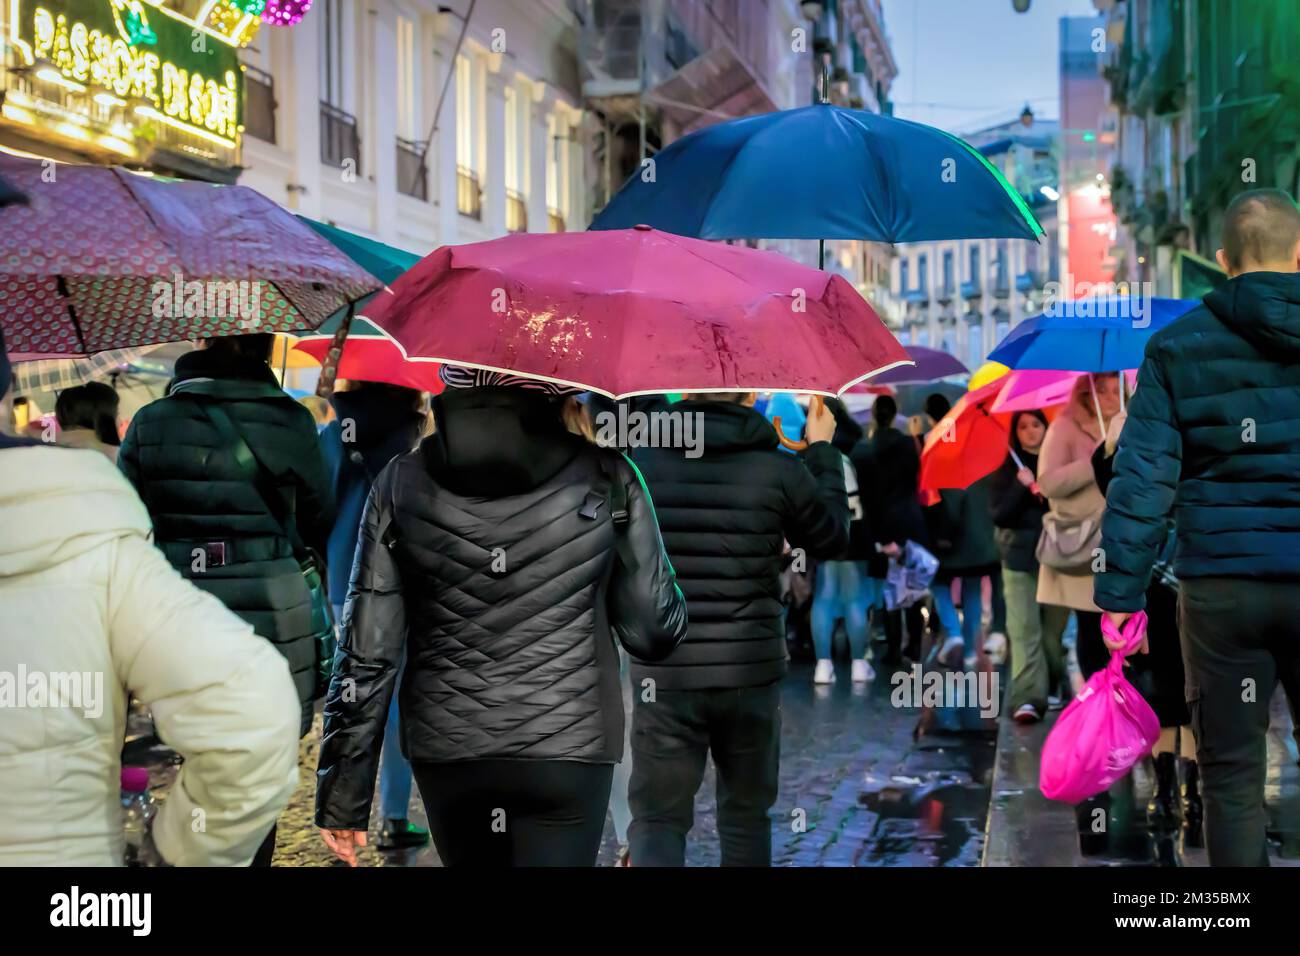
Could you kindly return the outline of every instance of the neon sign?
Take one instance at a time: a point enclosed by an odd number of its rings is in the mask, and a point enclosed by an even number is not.
[[[130,103],[131,124],[159,122],[231,149],[237,149],[241,135],[242,73],[236,54],[236,41],[152,0],[36,0],[29,6],[22,0],[11,0],[11,38],[30,64],[48,64],[70,83],[102,90]],[[209,3],[201,16],[209,14]]]

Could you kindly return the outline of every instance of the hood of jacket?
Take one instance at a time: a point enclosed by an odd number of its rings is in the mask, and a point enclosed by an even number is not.
[[[148,513],[131,485],[101,452],[45,445],[27,445],[0,449],[0,521],[5,531],[0,537],[0,578],[40,572],[85,553],[114,538],[135,534],[148,535],[152,529]]]
[[[706,455],[748,449],[774,449],[780,446],[775,428],[763,414],[751,407],[730,402],[711,401],[706,399],[692,399],[678,402],[670,406],[671,411],[686,414],[699,414],[703,416],[702,447]]]
[[[174,375],[168,390],[169,394],[180,391],[234,400],[250,400],[269,399],[295,401],[283,389],[268,365],[263,361],[237,356],[230,356],[204,349],[198,349],[181,355],[175,362]]]
[[[1216,317],[1239,335],[1268,355],[1300,356],[1300,273],[1254,272],[1237,276],[1206,296],[1203,301]]]
[[[409,450],[416,444],[424,418],[405,396],[396,395],[383,389],[360,389],[355,391],[337,392],[330,399],[339,422],[351,422],[349,449],[363,456],[370,473],[376,475],[392,458]]]
[[[509,387],[481,387],[466,389],[449,389],[432,400],[435,431],[420,444],[420,451],[428,471],[440,485],[461,496],[494,498],[526,493],[549,480],[574,459],[586,440],[569,432],[560,419],[557,400],[541,392]]]

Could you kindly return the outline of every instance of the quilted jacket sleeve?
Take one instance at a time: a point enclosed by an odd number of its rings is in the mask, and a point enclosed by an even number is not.
[[[625,458],[619,474],[630,469],[626,482],[629,517],[621,547],[616,556],[609,592],[609,605],[611,624],[620,642],[633,657],[647,662],[665,659],[686,636],[688,619],[685,598],[676,583],[676,576],[665,550],[650,495],[636,466]],[[636,568],[628,567],[629,557]]]
[[[787,511],[783,523],[785,535],[792,546],[805,548],[815,558],[833,559],[841,555],[848,547],[850,518],[841,453],[827,442],[816,442],[809,446],[804,455],[804,465],[796,464],[790,468],[786,484]]]
[[[1105,571],[1094,576],[1094,601],[1104,610],[1134,612],[1143,608],[1153,565],[1167,537],[1167,520],[1173,505],[1182,462],[1182,438],[1176,421],[1174,404],[1159,351],[1149,346],[1113,463],[1113,475],[1108,491],[1102,526],[1102,547],[1105,558]]]
[[[383,538],[392,519],[395,466],[390,464],[378,477],[365,505],[344,613],[334,672],[324,706],[324,732],[317,774],[316,824],[324,828],[367,830],[382,739],[398,671],[406,646],[406,618],[401,580],[396,559]]]

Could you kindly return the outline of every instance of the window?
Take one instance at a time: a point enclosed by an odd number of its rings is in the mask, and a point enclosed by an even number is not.
[[[572,146],[575,139],[574,130],[565,123],[561,112],[548,116],[547,129],[548,142],[546,175],[548,212],[551,220],[551,231],[564,231],[565,218],[570,207],[570,172],[573,156]]]
[[[923,292],[928,291],[927,256],[924,254],[918,255],[917,266],[918,289]]]
[[[968,331],[968,366],[972,369],[978,368],[984,362],[983,333],[983,322],[969,324]]]
[[[504,91],[504,147],[505,151],[504,162],[506,193],[506,224],[509,232],[527,232],[527,209],[522,184],[521,113],[520,100],[517,87],[507,86]]]
[[[972,283],[979,279],[980,257],[978,245],[971,245],[969,252],[969,261],[970,267],[969,274],[969,278]]]
[[[416,24],[406,16],[399,15],[396,19],[397,72],[397,136],[411,142],[418,141],[422,136],[419,95],[420,85],[420,64],[416,42]]]
[[[346,19],[348,9],[347,0],[324,0],[320,21],[320,98],[323,103],[347,111],[350,106],[349,98],[351,91],[346,88],[347,67],[351,46],[346,39],[350,33]]]
[[[906,258],[899,261],[899,286],[898,295],[905,295],[909,290],[909,262]]]
[[[456,62],[456,90],[457,120],[456,140],[457,162],[457,200],[458,210],[461,214],[474,219],[481,219],[481,187],[479,173],[479,153],[476,134],[478,128],[477,115],[479,100],[477,94],[475,65],[468,56],[459,55]]]
[[[946,294],[951,294],[953,290],[953,254],[951,250],[946,250],[943,254],[943,292]]]
[[[244,117],[245,133],[269,143],[276,143],[276,128],[274,80],[272,75],[250,64],[245,64],[244,107]]]

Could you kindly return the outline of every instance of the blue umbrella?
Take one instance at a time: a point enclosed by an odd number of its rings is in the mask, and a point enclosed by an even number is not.
[[[990,352],[988,358],[1014,369],[1038,369],[1101,373],[1137,368],[1141,365],[1146,344],[1153,334],[1200,303],[1195,300],[1113,295],[1058,303],[1050,310],[1020,323]]]
[[[978,150],[942,130],[900,118],[824,104],[748,117],[708,126],[679,139],[654,157],[653,177],[638,169],[592,223],[591,229],[624,229],[643,223],[676,234],[707,239],[777,238],[870,240],[890,243],[971,238],[1037,238],[1044,232],[1018,192]]]

